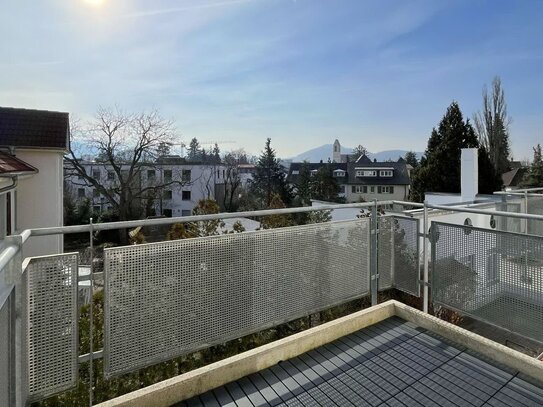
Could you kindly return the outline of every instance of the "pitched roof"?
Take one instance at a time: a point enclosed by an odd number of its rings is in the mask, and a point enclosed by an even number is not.
[[[362,154],[356,161],[356,163],[361,164],[363,164],[372,163],[371,159],[367,156],[368,155]]]
[[[406,162],[405,161],[391,162],[373,162],[369,159],[362,162],[352,163],[348,163],[348,184],[361,185],[410,185],[410,179],[408,174]],[[373,177],[356,177],[356,168],[362,168],[360,167],[375,169],[393,169],[393,177],[381,177],[377,170],[377,176]]]
[[[308,166],[309,171],[316,171],[322,167],[330,166],[333,171],[340,170],[347,171],[347,163],[311,163],[295,162],[291,163],[287,177],[287,181],[291,183],[296,184],[299,176],[299,172],[302,166],[305,164]],[[338,181],[341,183],[345,183],[345,177],[338,177]]]
[[[69,113],[16,108],[0,107],[0,146],[7,147],[40,148],[66,150],[69,148]]]
[[[331,166],[332,170],[340,169],[346,172],[345,177],[337,177],[339,184],[366,185],[409,185],[410,181],[405,160],[394,162],[374,162],[368,158],[357,162],[341,163],[306,163],[311,172],[325,166]],[[356,169],[361,167],[365,168],[386,169],[393,169],[393,177],[381,177],[378,171],[376,177],[356,177]],[[291,183],[296,184],[298,179],[298,173],[301,167],[305,163],[292,163],[286,180]]]
[[[518,186],[524,175],[527,171],[527,169],[525,168],[516,168],[503,174],[502,175],[502,181],[505,187],[511,187]]]
[[[0,177],[15,175],[24,175],[37,173],[38,171],[36,168],[12,155],[0,151]]]

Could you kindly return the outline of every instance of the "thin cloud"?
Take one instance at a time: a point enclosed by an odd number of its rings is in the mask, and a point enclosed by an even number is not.
[[[65,61],[61,60],[56,60],[52,61],[38,61],[16,62],[10,62],[12,61],[4,62],[0,62],[0,66],[9,67],[15,67],[36,66],[47,66],[60,65],[65,63]]]
[[[254,1],[255,0],[231,0],[229,1],[221,1],[212,3],[202,4],[197,4],[189,6],[177,7],[144,11],[131,13],[121,16],[124,18],[135,18],[155,16],[174,13],[179,13],[196,10],[213,8],[222,7],[226,7],[238,4],[247,3]]]

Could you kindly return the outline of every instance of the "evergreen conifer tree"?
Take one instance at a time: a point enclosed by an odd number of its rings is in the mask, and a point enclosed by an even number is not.
[[[460,161],[462,148],[475,148],[479,146],[475,133],[468,119],[464,121],[463,115],[457,102],[453,102],[448,108],[438,127],[433,129],[428,144],[425,154],[413,179],[411,192],[413,201],[423,202],[425,192],[439,192],[456,193],[460,192]]]
[[[251,192],[255,194],[260,201],[262,207],[269,207],[274,194],[278,194],[284,204],[290,204],[291,198],[291,192],[289,187],[286,182],[284,170],[276,156],[275,150],[271,146],[271,140],[269,137],[266,142],[265,147],[258,160],[256,165],[254,178],[251,187]]]
[[[540,144],[536,144],[538,145],[533,148],[534,152],[534,156],[533,161],[528,171],[523,178],[521,183],[521,187],[528,188],[543,187],[543,165],[542,148]]]
[[[340,187],[337,181],[333,175],[333,170],[331,165],[328,164],[320,167],[311,183],[311,195],[316,199],[325,201],[334,202],[338,201],[338,195],[340,191]]]
[[[201,152],[200,145],[197,139],[193,138],[190,143],[187,152],[187,159],[190,161],[197,161],[201,159]]]
[[[307,206],[310,204],[311,196],[311,177],[309,163],[305,160],[300,167],[297,185],[297,195],[299,202],[298,202],[300,206]]]

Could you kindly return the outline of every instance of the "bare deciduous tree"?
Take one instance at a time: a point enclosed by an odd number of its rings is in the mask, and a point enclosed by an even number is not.
[[[474,117],[475,130],[479,139],[479,143],[485,148],[489,155],[490,160],[497,174],[500,175],[509,169],[509,158],[510,154],[509,135],[509,127],[511,120],[507,112],[507,105],[503,88],[499,77],[495,77],[492,83],[491,93],[489,94],[486,84],[483,88],[483,110],[476,113]]]
[[[239,166],[243,164],[247,164],[247,155],[243,149],[235,150],[225,155],[223,161],[226,168],[225,187],[225,191],[223,204],[225,209],[228,211],[236,211],[236,194],[239,190],[242,184],[239,170]]]
[[[141,214],[141,202],[152,196],[156,196],[166,187],[187,183],[180,177],[173,177],[142,184],[142,172],[149,169],[154,169],[156,158],[163,153],[164,146],[171,144],[175,137],[174,127],[172,122],[163,118],[156,110],[137,114],[125,113],[118,109],[99,108],[94,119],[83,125],[76,123],[71,130],[71,145],[70,152],[65,158],[70,165],[65,175],[71,178],[73,184],[93,188],[102,195],[118,214],[120,220],[139,218]],[[96,179],[92,174],[87,174],[82,155],[89,155],[95,158],[96,165],[101,165],[114,175]]]
[[[353,154],[358,158],[363,155],[368,155],[368,152],[367,148],[362,145],[359,145],[353,149]]]

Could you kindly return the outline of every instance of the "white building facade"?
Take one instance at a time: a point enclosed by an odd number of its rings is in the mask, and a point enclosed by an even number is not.
[[[69,147],[69,113],[0,107],[0,149],[4,156],[0,179],[0,238],[10,234],[30,228],[63,226],[63,157]],[[37,256],[63,252],[63,235],[31,237],[25,245],[24,257]],[[19,161],[13,165],[13,160]],[[23,172],[25,166],[29,167]]]
[[[136,204],[141,210],[141,217],[152,216],[164,216],[169,217],[190,216],[195,206],[203,199],[212,199],[221,204],[223,200],[226,174],[226,166],[221,164],[191,163],[177,156],[169,156],[151,164],[140,164],[133,187],[141,191],[149,189],[154,192],[151,205],[147,201],[147,194],[143,193]],[[67,183],[73,199],[78,202],[84,199],[90,199],[94,213],[100,213],[114,209],[110,201],[97,189],[85,182],[84,178],[70,171],[70,165],[66,164]],[[86,174],[99,181],[99,183],[107,188],[114,187],[118,181],[117,176],[111,165],[89,161],[83,163]]]

